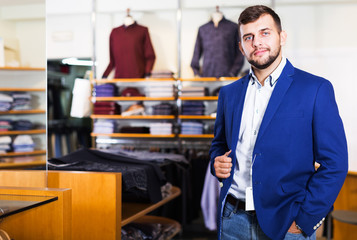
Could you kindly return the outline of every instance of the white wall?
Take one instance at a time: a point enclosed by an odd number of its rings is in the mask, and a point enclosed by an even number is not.
[[[46,67],[46,50],[45,27],[45,3],[36,3],[38,4],[18,5],[4,6],[0,7],[0,36],[10,39],[15,39],[19,42],[20,62],[20,66],[37,67]]]
[[[357,1],[319,0],[311,1],[277,0],[275,5],[277,13],[282,17],[283,28],[288,32],[288,40],[283,52],[294,65],[305,70],[324,77],[330,80],[334,86],[337,101],[345,127],[348,140],[350,164],[350,170],[357,171],[357,118],[357,114],[352,106],[357,100],[357,95],[354,90],[357,80],[352,71],[357,63],[355,56],[357,52],[357,32],[354,25],[357,21]],[[121,25],[127,8],[131,8],[131,14],[140,24],[148,27],[157,57],[154,69],[167,69],[177,72],[177,40],[176,9],[178,1],[174,0],[153,0],[149,1],[141,0],[97,0],[96,41],[96,51],[98,63],[97,73],[100,78],[109,60],[109,35],[112,28]],[[226,18],[236,22],[241,11],[250,4],[260,4],[271,5],[271,0],[254,1],[250,0],[239,1],[233,0],[182,0],[181,64],[182,68],[182,77],[189,77],[193,76],[190,66],[195,41],[199,26],[209,21],[210,14],[215,10],[215,6],[219,5]],[[75,16],[87,16],[90,20],[91,0],[71,1],[47,0],[48,22],[47,31],[51,30],[54,21],[56,28],[70,29],[81,34],[81,39],[74,43],[52,45],[51,40],[48,40],[48,53],[51,58],[62,57],[64,52],[66,56],[92,56],[91,40],[91,21],[81,22],[81,30],[73,28]],[[67,3],[71,5],[70,12],[64,7]]]

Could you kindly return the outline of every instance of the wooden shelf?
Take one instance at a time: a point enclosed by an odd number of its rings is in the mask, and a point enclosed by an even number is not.
[[[187,101],[214,101],[218,100],[218,96],[212,96],[196,97],[181,97],[183,96],[179,97],[180,100]]]
[[[39,114],[46,113],[46,111],[44,110],[35,109],[33,110],[16,110],[4,111],[0,111],[0,115],[9,114]]]
[[[199,77],[195,78],[180,78],[179,80],[184,82],[188,81],[191,82],[211,82],[228,81],[235,81],[241,78],[242,77],[222,77],[218,78],[210,77]]]
[[[174,97],[91,97],[92,100],[99,101],[173,101],[177,99]]]
[[[212,138],[215,136],[212,134],[208,134],[196,135],[180,134],[179,133],[179,137],[182,138]]]
[[[177,197],[181,194],[181,190],[180,189],[176,187],[172,187],[170,195],[159,202],[154,204],[133,203],[125,202],[122,203],[122,217],[121,226],[123,226],[140,218],[147,214]]]
[[[215,117],[203,115],[202,116],[200,115],[179,115],[178,118],[181,119],[194,119],[209,120],[214,120],[217,118]]]
[[[8,92],[6,91],[13,92],[24,92],[39,91],[43,91],[43,92],[47,90],[44,88],[0,88],[0,92]]]
[[[100,79],[92,80],[92,83],[98,83],[102,84],[107,83],[126,82],[152,82],[156,81],[160,82],[167,81],[175,81],[175,79],[173,78],[121,78],[123,79],[119,78],[121,79]]]
[[[26,67],[0,67],[0,70],[4,70],[17,71],[45,71],[46,69],[47,68],[42,68]]]
[[[3,157],[19,156],[23,156],[36,155],[46,154],[46,150],[36,150],[32,152],[15,152],[1,153],[0,156]]]
[[[137,115],[131,116],[113,115],[91,115],[91,118],[94,119],[130,119],[147,120],[154,119],[152,120],[163,119],[175,119],[175,116],[173,115]]]
[[[119,138],[174,138],[175,136],[175,134],[163,135],[154,135],[147,133],[114,133],[110,134],[98,133],[91,133],[91,136],[94,137],[98,137],[103,136]]]
[[[45,166],[46,164],[46,156],[44,155],[40,155],[42,156],[31,156],[19,157],[3,158],[1,159],[5,162],[0,162],[0,169],[18,168],[22,168],[40,166]]]
[[[31,130],[15,131],[11,131],[13,130],[7,131],[0,131],[0,135],[13,135],[30,134],[44,134],[46,133],[46,129],[33,129],[35,130]]]

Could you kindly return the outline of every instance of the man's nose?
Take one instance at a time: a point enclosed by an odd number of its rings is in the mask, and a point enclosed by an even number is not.
[[[258,47],[258,46],[262,45],[262,39],[258,36],[257,36],[253,38],[253,45],[254,47]]]

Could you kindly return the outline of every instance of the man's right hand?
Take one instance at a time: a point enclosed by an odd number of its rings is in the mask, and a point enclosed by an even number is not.
[[[216,176],[216,177],[221,178],[228,178],[230,175],[230,173],[232,165],[232,159],[229,157],[228,156],[231,152],[231,150],[227,152],[224,155],[216,157],[215,160],[214,165]]]

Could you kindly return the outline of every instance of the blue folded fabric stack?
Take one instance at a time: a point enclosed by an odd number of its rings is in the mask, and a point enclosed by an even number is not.
[[[31,100],[32,96],[28,93],[22,92],[12,92],[11,95],[13,99],[12,106],[12,110],[27,110],[32,109],[31,106]]]
[[[101,120],[97,120],[94,124],[93,132],[96,133],[112,134],[112,133],[116,132],[117,126],[116,122],[115,120],[107,119],[99,119]]]
[[[151,123],[150,126],[150,134],[155,135],[168,135],[172,134],[172,123]]]
[[[11,109],[13,101],[13,98],[9,95],[8,94],[0,93],[0,111],[9,111]]]
[[[203,124],[200,122],[194,122],[186,121],[188,122],[183,122],[181,125],[181,134],[190,135],[198,135],[203,134]]]
[[[14,152],[30,152],[34,151],[35,145],[35,144],[33,140],[30,135],[17,135],[13,141],[12,146],[14,150]]]
[[[204,115],[205,111],[205,107],[203,102],[201,101],[184,101],[182,105],[182,115]]]
[[[162,103],[155,105],[151,108],[153,108],[153,113],[151,114],[156,115],[171,115],[175,114],[173,112],[173,105],[168,103]]]
[[[96,97],[110,97],[117,96],[119,91],[118,92],[118,88],[115,84],[109,83],[105,83],[107,84],[96,85],[94,89],[94,93]]]
[[[22,131],[26,130],[30,130],[34,128],[33,123],[31,121],[27,120],[15,120],[17,121],[12,121],[12,129],[15,130]]]

